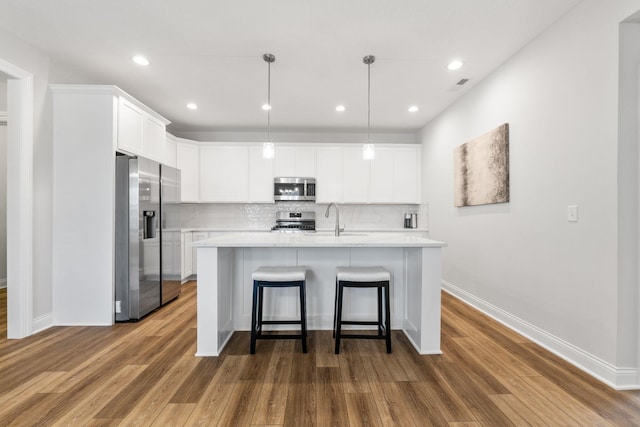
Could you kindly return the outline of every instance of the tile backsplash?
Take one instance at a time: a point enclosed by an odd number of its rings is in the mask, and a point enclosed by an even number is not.
[[[181,228],[201,229],[268,230],[275,224],[276,212],[281,210],[290,211],[316,211],[316,228],[321,229],[332,229],[335,224],[335,212],[332,208],[328,219],[324,215],[328,205],[324,204],[293,202],[280,202],[269,204],[250,203],[244,204],[181,204]],[[428,209],[426,204],[420,205],[345,205],[339,204],[340,218],[340,225],[348,229],[399,229],[404,227],[404,216],[406,212],[418,214],[418,229],[428,229]]]

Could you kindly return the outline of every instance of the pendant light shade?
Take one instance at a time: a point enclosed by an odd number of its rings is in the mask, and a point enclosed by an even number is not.
[[[367,160],[371,160],[375,159],[375,145],[371,142],[370,119],[370,109],[371,79],[370,68],[371,64],[375,62],[375,56],[371,55],[363,57],[363,61],[367,66],[367,83],[368,81],[367,90],[367,143],[363,147],[363,158]]]
[[[270,86],[270,71],[271,63],[275,62],[275,56],[271,54],[264,54],[263,59],[268,65],[268,89],[267,104],[263,105],[263,109],[267,111],[267,137],[266,142],[263,143],[263,158],[268,159],[273,159],[275,156],[275,147],[270,138],[270,124],[271,102],[270,95],[271,91]]]

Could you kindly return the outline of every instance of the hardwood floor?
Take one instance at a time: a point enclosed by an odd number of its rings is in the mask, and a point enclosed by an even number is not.
[[[184,285],[181,298],[139,322],[108,327],[55,327],[23,340],[6,340],[6,326],[0,327],[0,425],[83,425],[100,426],[133,425],[173,426],[189,425],[292,426],[314,425],[429,426],[561,426],[640,425],[640,392],[616,392],[520,336],[448,295],[443,293],[442,332],[442,356],[419,356],[401,332],[393,332],[393,354],[387,355],[382,341],[345,340],[339,356],[332,354],[333,344],[330,331],[311,331],[308,354],[302,354],[299,341],[258,341],[257,355],[249,356],[249,333],[236,333],[220,358],[195,358],[195,282]],[[6,292],[0,293],[0,312],[6,325]]]

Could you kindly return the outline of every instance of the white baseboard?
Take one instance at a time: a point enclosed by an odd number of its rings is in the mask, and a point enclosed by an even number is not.
[[[0,279],[0,289],[7,288],[7,280],[5,277],[4,279]]]
[[[33,334],[40,332],[54,326],[52,313],[47,315],[41,316],[33,320],[32,326]]]
[[[640,389],[640,370],[636,368],[623,368],[617,367],[521,319],[493,305],[450,283],[443,280],[442,285],[443,290],[494,319],[502,324],[527,338],[604,383],[617,390],[625,390]]]

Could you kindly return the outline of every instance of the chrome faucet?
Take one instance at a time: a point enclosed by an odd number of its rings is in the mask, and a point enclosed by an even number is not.
[[[325,214],[325,218],[328,218],[331,206],[335,208],[336,213],[335,232],[335,236],[338,237],[340,236],[340,231],[344,231],[344,228],[340,229],[339,222],[339,210],[338,206],[334,203],[330,203],[327,208]]]

